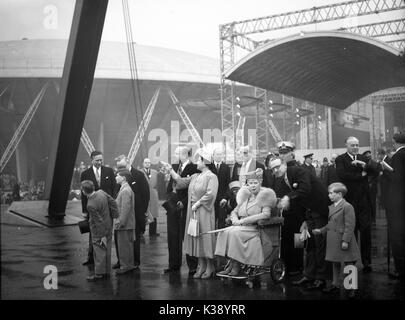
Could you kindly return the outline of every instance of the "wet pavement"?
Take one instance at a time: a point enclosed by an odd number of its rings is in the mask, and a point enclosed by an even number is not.
[[[189,278],[187,268],[184,261],[180,274],[163,275],[163,269],[167,267],[168,256],[167,247],[166,216],[162,208],[158,222],[158,231],[161,235],[154,239],[149,237],[146,230],[145,241],[141,247],[141,269],[129,274],[117,276],[113,273],[109,279],[95,282],[87,282],[86,277],[92,273],[91,269],[81,265],[87,259],[87,247],[88,235],[81,235],[77,226],[68,226],[57,228],[46,228],[24,220],[7,212],[7,206],[1,206],[1,299],[92,299],[195,300],[303,300],[326,299],[346,299],[344,292],[330,296],[318,291],[310,291],[292,286],[291,281],[298,277],[287,278],[282,284],[274,284],[268,275],[264,275],[251,290],[241,281],[223,281],[219,279],[203,280]],[[385,220],[381,216],[373,230],[373,273],[367,274],[359,273],[359,292],[356,299],[373,299],[384,300],[397,298],[393,293],[397,281],[388,279],[386,257],[387,252]],[[44,280],[46,276],[43,269],[48,265],[56,266],[58,270],[58,289],[44,289]],[[112,262],[116,261],[114,248]]]

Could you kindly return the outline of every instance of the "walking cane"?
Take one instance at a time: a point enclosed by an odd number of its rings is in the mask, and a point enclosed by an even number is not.
[[[281,249],[282,233],[282,225],[280,222],[279,229],[279,247],[278,258],[281,259]],[[281,209],[280,212],[280,217],[283,217],[283,209]]]

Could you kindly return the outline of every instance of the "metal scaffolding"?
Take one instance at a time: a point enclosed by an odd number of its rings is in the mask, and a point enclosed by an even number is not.
[[[204,143],[194,125],[182,106],[173,92],[170,88],[167,88],[169,94],[172,100],[173,104],[174,104],[179,115],[188,130],[191,135],[194,142],[194,143],[200,147],[204,147]]]
[[[236,53],[238,53],[238,60],[261,45],[273,39],[272,32],[283,29],[288,29],[306,25],[316,24],[318,28],[321,23],[354,17],[370,15],[405,9],[405,2],[401,0],[358,0],[339,3],[279,14],[224,24],[220,25],[219,32],[220,48],[221,98],[222,133],[233,150],[236,145],[235,106],[235,83],[225,78],[225,74],[236,62]],[[384,20],[383,16],[379,15],[380,22],[354,26],[339,30],[360,34],[371,37],[397,36],[405,33],[405,25],[404,20]],[[271,124],[271,119],[263,120],[260,112],[261,106],[257,106],[257,142],[258,152],[262,148],[269,149],[269,141],[268,132],[272,133],[273,140],[277,135],[277,128]],[[382,39],[392,46],[401,50],[405,47],[405,39]],[[263,95],[263,89],[255,88],[255,94]],[[268,38],[260,41],[251,38],[258,35],[262,38]],[[262,122],[267,124],[266,128],[261,127]],[[305,121],[300,124],[309,125]],[[304,138],[303,143],[309,144]],[[233,157],[227,156],[227,160]],[[291,105],[294,109],[293,102]]]
[[[8,162],[17,148],[19,143],[24,135],[32,120],[42,100],[50,83],[46,82],[30,106],[27,112],[19,125],[7,147],[0,160],[0,172],[2,172],[6,166]]]
[[[134,138],[127,156],[131,164],[132,164],[135,159],[135,158],[140,147],[147,128],[151,119],[153,112],[155,108],[156,104],[160,91],[160,86],[155,92],[152,98],[151,99],[149,104],[139,126]]]

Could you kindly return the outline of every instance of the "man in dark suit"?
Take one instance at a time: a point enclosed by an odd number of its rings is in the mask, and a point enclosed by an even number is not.
[[[391,208],[387,213],[388,227],[393,255],[396,269],[399,275],[402,298],[405,293],[405,133],[396,133],[393,137],[394,148],[397,150],[392,157],[391,164],[393,171],[390,177],[389,199]]]
[[[118,168],[126,168],[131,174],[132,179],[129,183],[130,186],[135,195],[135,230],[134,253],[134,261],[135,267],[139,267],[140,263],[140,252],[141,236],[145,230],[146,218],[146,212],[148,208],[150,198],[150,194],[149,185],[144,173],[139,170],[134,168],[131,164],[129,159],[125,155],[121,155],[114,159],[116,160]],[[120,268],[119,259],[117,255],[118,261],[112,268]]]
[[[284,221],[282,231],[281,255],[286,264],[287,272],[291,275],[295,275],[301,273],[303,266],[303,250],[294,248],[294,233],[298,233],[305,218],[305,208],[298,204],[297,202],[293,201],[288,209],[283,212]],[[288,141],[282,141],[277,144],[281,161],[286,164],[287,168],[292,167],[297,167],[299,166],[294,158],[294,153],[295,145]],[[282,198],[292,190],[282,177],[276,177],[276,173],[274,170],[273,172],[275,176],[274,185],[274,191],[276,192],[277,198]]]
[[[239,167],[235,165],[234,169],[233,169],[231,181],[235,181],[239,180],[243,186],[246,182],[245,173],[250,172],[254,171],[259,168],[263,170],[264,172],[265,168],[264,165],[259,162],[255,160],[249,147],[250,146],[244,146],[239,148],[239,150],[242,156],[242,162]]]
[[[279,204],[279,208],[283,210],[283,215],[287,221],[286,227],[293,226],[288,220],[294,218],[293,222],[297,222],[301,221],[301,226],[295,223],[292,233],[286,232],[286,238],[282,237],[285,249],[283,251],[286,260],[287,268],[293,266],[295,261],[296,267],[300,265],[301,261],[297,261],[292,257],[297,249],[294,249],[293,240],[293,234],[307,230],[311,237],[307,241],[306,249],[307,257],[303,271],[303,277],[292,284],[299,285],[309,284],[308,289],[321,289],[325,287],[327,281],[331,280],[331,269],[329,264],[325,261],[326,247],[326,239],[325,235],[313,235],[312,230],[326,225],[328,220],[328,206],[330,202],[328,196],[327,190],[317,177],[301,166],[288,166],[279,159],[274,159],[271,163],[271,167],[277,177],[276,184],[276,190],[277,196],[281,198]],[[302,258],[301,253],[298,257]]]
[[[304,156],[304,162],[302,166],[304,168],[311,174],[313,174],[315,177],[316,175],[315,167],[312,165],[313,159],[313,153],[311,153]]]
[[[363,272],[367,273],[372,271],[371,265],[371,216],[372,212],[368,181],[368,176],[373,174],[373,169],[367,166],[367,160],[363,155],[359,154],[359,140],[354,137],[347,137],[346,142],[347,152],[336,157],[336,169],[340,182],[346,185],[348,191],[345,198],[354,207],[356,216],[356,223],[355,234],[357,239],[359,232],[361,236],[360,241],[360,248],[363,267]]]
[[[93,182],[96,191],[100,189],[104,191],[108,194],[113,197],[115,196],[116,186],[115,175],[113,169],[105,166],[103,166],[103,156],[102,152],[98,151],[93,151],[91,154],[92,163],[91,167],[81,173],[80,181],[89,180]],[[85,265],[94,264],[93,253],[93,248],[92,244],[91,233],[89,233],[89,242],[88,257],[87,261],[82,264]],[[81,196],[82,208],[82,212],[88,217],[87,205],[88,199],[82,192]]]
[[[227,199],[228,187],[230,180],[230,169],[227,164],[222,161],[223,157],[222,149],[216,148],[213,153],[213,162],[209,167],[212,172],[218,177],[218,181],[219,183],[217,195],[215,202],[215,212],[216,228],[225,228],[226,211],[225,207],[227,203]]]
[[[179,272],[182,262],[182,244],[184,237],[188,200],[188,188],[181,190],[176,190],[174,186],[176,181],[171,176],[167,189],[168,202],[174,205],[170,207],[166,207],[167,211],[167,228],[168,240],[169,262],[169,267],[163,271],[166,273]],[[172,170],[182,177],[190,177],[195,173],[199,172],[196,165],[192,163],[190,159],[192,150],[186,146],[176,147],[175,156],[179,163],[172,166]],[[186,259],[189,270],[189,275],[193,275],[196,271],[198,263],[198,259],[187,254]]]

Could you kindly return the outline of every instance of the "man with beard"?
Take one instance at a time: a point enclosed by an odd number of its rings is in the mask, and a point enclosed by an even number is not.
[[[331,279],[331,269],[329,264],[325,261],[326,247],[326,239],[325,235],[313,235],[312,230],[326,225],[328,220],[328,208],[329,202],[327,190],[322,184],[320,180],[303,167],[293,166],[288,166],[279,159],[275,159],[271,161],[271,167],[276,177],[276,190],[277,196],[281,198],[279,202],[278,207],[282,210],[285,224],[283,229],[293,226],[296,228],[283,232],[282,241],[284,240],[285,256],[283,257],[286,261],[287,269],[291,269],[291,262],[297,265],[303,261],[294,261],[294,252],[293,241],[294,233],[301,232],[307,232],[310,236],[306,241],[306,259],[303,272],[303,277],[299,280],[292,283],[299,286],[306,285],[308,289],[323,289],[327,281]],[[302,221],[301,225],[297,230],[298,221]],[[284,149],[280,149],[281,154]],[[294,221],[294,224],[289,221],[290,220]],[[300,257],[302,260],[302,253]]]

